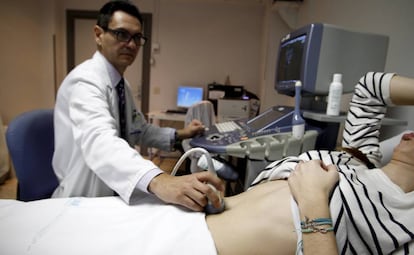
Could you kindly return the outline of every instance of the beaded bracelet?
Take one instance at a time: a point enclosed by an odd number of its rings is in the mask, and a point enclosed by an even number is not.
[[[318,232],[321,233],[326,233],[330,231],[333,231],[334,229],[332,226],[332,220],[329,218],[318,218],[311,220],[310,220],[306,216],[304,221],[301,221],[301,232],[304,233],[314,233]],[[331,226],[327,228],[323,227],[320,227],[324,225],[329,225]]]

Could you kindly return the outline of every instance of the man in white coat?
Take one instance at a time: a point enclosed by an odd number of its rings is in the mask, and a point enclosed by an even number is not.
[[[57,197],[82,196],[89,197],[119,195],[126,203],[132,203],[149,194],[154,194],[165,202],[182,205],[194,211],[202,211],[209,199],[217,209],[221,205],[219,196],[207,183],[212,184],[218,191],[223,191],[224,186],[219,178],[207,171],[179,177],[170,176],[150,161],[143,158],[134,148],[136,144],[148,147],[154,147],[169,150],[177,140],[191,137],[203,131],[205,127],[196,119],[183,129],[161,128],[147,123],[142,113],[137,110],[134,104],[128,84],[123,78],[126,68],[133,63],[140,47],[147,41],[142,32],[142,19],[137,7],[127,1],[110,1],[101,8],[97,23],[94,29],[97,52],[89,59],[72,70],[64,80],[58,92],[54,115],[55,135],[55,150],[53,160],[53,167],[60,183],[52,196]],[[123,93],[117,91],[124,86],[125,94],[124,99],[117,99]],[[125,111],[125,118],[121,118],[122,111]]]

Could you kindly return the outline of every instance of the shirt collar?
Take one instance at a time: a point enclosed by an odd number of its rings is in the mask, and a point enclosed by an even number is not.
[[[115,86],[119,83],[122,78],[122,77],[112,64],[98,51],[96,51],[95,56],[103,62],[108,73],[111,83],[112,87],[115,88]]]

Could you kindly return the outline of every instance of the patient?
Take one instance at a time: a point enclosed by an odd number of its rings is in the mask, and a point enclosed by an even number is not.
[[[414,133],[405,134],[394,151],[392,159],[382,170],[378,168],[381,156],[378,141],[380,121],[384,116],[387,106],[407,104],[414,105],[414,80],[391,74],[369,73],[357,83],[355,94],[351,102],[343,137],[344,150],[335,152],[323,151],[311,151],[296,157],[290,157],[271,163],[257,178],[248,191],[233,197],[226,198],[226,210],[220,214],[206,216],[202,213],[188,211],[178,206],[166,205],[154,197],[145,198],[139,206],[127,206],[115,198],[70,198],[35,202],[45,207],[48,203],[60,203],[59,210],[47,210],[48,216],[37,216],[35,220],[12,213],[11,202],[0,201],[0,209],[9,208],[0,212],[0,225],[4,226],[0,239],[0,246],[7,251],[21,247],[26,251],[53,252],[53,246],[61,254],[75,254],[86,250],[90,254],[109,253],[121,248],[120,254],[216,254],[339,254],[406,254],[413,252],[414,224],[412,217],[414,210]],[[35,207],[33,203],[19,204],[23,209],[17,212],[33,215],[34,210],[28,211],[29,206]],[[310,225],[300,226],[307,220],[322,223],[314,227]],[[23,239],[26,243],[10,242],[13,236]],[[24,224],[19,230],[13,222]],[[110,199],[107,204],[98,203],[106,199]],[[43,250],[38,247],[44,242]],[[138,215],[145,214],[145,218]]]
[[[345,126],[343,141],[344,151],[333,152],[325,151],[312,151],[296,157],[289,157],[271,164],[259,176],[252,185],[250,191],[228,200],[227,205],[231,208],[218,216],[208,216],[207,221],[220,254],[287,254],[294,254],[296,247],[300,247],[302,235],[305,254],[329,254],[337,250],[342,254],[388,254],[394,252],[406,253],[413,252],[414,224],[412,217],[414,213],[414,139],[414,133],[405,134],[394,151],[392,159],[382,170],[378,168],[381,157],[378,140],[380,121],[384,116],[387,105],[414,104],[414,80],[391,74],[369,73],[357,83]],[[332,217],[334,231],[325,233],[305,233],[301,235],[299,222],[306,217],[310,219]],[[339,182],[333,186],[337,178],[331,168],[337,168],[339,175]],[[290,197],[291,192],[299,206],[291,202]],[[350,148],[357,148],[361,153],[356,153]],[[332,239],[334,232],[336,237],[336,244]],[[275,180],[260,185],[256,184],[271,180]],[[299,163],[317,159],[307,163]],[[293,229],[297,229],[297,237]]]

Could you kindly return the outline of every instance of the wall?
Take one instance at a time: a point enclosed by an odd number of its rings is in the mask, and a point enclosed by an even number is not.
[[[254,93],[259,92],[259,82],[260,54],[262,42],[262,26],[264,6],[261,0],[232,1],[214,0],[201,1],[179,0],[135,0],[142,12],[153,13],[154,40],[160,45],[160,52],[153,55],[155,63],[151,69],[151,79],[150,110],[174,108],[176,87],[181,84],[205,86],[209,83],[215,81],[223,83],[228,74],[233,84],[244,85]],[[2,21],[0,27],[3,35],[1,39],[2,58],[0,66],[1,76],[0,112],[6,123],[22,112],[32,109],[53,107],[55,91],[66,74],[66,20],[65,13],[66,9],[98,10],[107,0],[46,0],[32,1],[28,0],[18,1],[6,0],[0,11]],[[55,35],[56,49],[54,58],[53,38]]]
[[[176,88],[180,85],[191,85],[204,86],[215,81],[223,84],[228,74],[233,85],[243,85],[255,94],[259,92],[260,53],[262,44],[262,25],[264,6],[259,4],[242,4],[193,1],[181,1],[161,0],[158,14],[154,16],[154,42],[160,43],[160,52],[154,55],[155,63],[151,70],[151,88],[150,109],[164,109],[169,106],[174,106]]]
[[[214,81],[223,82],[228,74],[233,84],[245,84],[248,89],[259,94],[262,100],[262,109],[278,104],[292,104],[292,99],[275,93],[274,88],[274,69],[279,41],[282,36],[291,30],[286,24],[277,11],[271,8],[269,0],[237,1],[233,0],[134,0],[143,12],[151,12],[154,16],[153,40],[159,43],[161,52],[153,55],[155,62],[151,70],[151,84],[150,109],[165,109],[174,105],[175,89],[179,84],[204,85]],[[6,124],[19,113],[32,109],[53,107],[55,90],[66,73],[66,40],[65,9],[80,9],[97,10],[106,0],[22,0],[18,1],[3,0],[0,12],[0,31],[2,35],[0,42],[1,57],[0,64],[0,112]],[[386,70],[414,77],[414,51],[412,50],[414,19],[410,12],[414,9],[414,0],[347,0],[305,0],[289,16],[294,22],[296,27],[312,22],[326,22],[358,30],[390,35],[390,42]],[[407,119],[414,114],[411,106],[392,111],[393,116]],[[53,41],[55,35],[56,50],[54,58]],[[414,128],[414,120],[410,119],[410,127]]]
[[[4,0],[0,9],[0,15],[1,19],[0,26],[0,57],[0,114],[3,118],[5,125],[13,118],[20,113],[36,108],[48,108],[53,107],[55,90],[54,85],[53,60],[53,34],[54,28],[53,15],[48,15],[53,12],[54,5],[52,0],[41,0],[37,1],[25,0],[20,1]]]
[[[292,30],[281,17],[277,11],[272,8],[271,1],[268,1],[264,18],[264,42],[262,46],[262,64],[260,76],[261,82],[261,91],[260,95],[261,103],[261,111],[269,108],[275,105],[294,105],[294,98],[279,94],[274,90],[275,77],[276,61],[280,42],[281,38]]]

